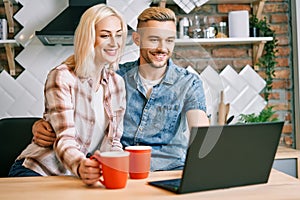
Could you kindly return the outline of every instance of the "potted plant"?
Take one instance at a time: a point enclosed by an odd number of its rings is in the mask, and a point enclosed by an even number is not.
[[[264,98],[268,103],[268,99],[272,89],[273,78],[275,77],[275,68],[277,63],[275,59],[276,59],[276,53],[278,52],[277,48],[278,44],[278,41],[275,36],[275,31],[271,30],[270,26],[265,18],[261,20],[260,20],[254,15],[252,16],[251,16],[249,21],[250,21],[251,26],[258,28],[260,36],[265,37],[271,37],[274,39],[271,41],[267,41],[264,47],[264,51],[263,55],[259,58],[258,63],[253,63],[263,69],[264,69],[265,75],[266,86],[263,92],[264,96]]]
[[[260,35],[260,24],[258,18],[254,16],[252,16],[251,18],[250,16],[249,23],[249,29],[250,37],[259,37]]]
[[[273,112],[273,108],[274,107],[270,106],[264,109],[258,114],[257,115],[253,113],[251,114],[241,114],[239,120],[240,123],[250,123],[263,122],[274,121],[278,121],[278,118],[273,116],[275,112],[274,110]]]

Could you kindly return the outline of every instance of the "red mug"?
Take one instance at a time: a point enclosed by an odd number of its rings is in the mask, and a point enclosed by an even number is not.
[[[104,152],[100,153],[100,156],[96,154],[91,157],[91,159],[95,159],[99,162],[102,169],[102,176],[101,176],[99,181],[108,189],[118,189],[125,188],[127,183],[129,168],[129,155],[130,153],[125,151],[121,152],[116,151],[114,152]]]
[[[143,179],[148,177],[150,170],[151,154],[151,150],[152,150],[151,146],[127,146],[124,150],[130,152],[129,161],[130,159],[129,166],[129,174],[131,179]]]

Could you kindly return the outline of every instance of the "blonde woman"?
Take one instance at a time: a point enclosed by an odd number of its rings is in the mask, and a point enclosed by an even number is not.
[[[45,148],[32,143],[24,150],[10,170],[10,176],[22,176],[75,175],[81,178],[83,182],[89,185],[98,181],[100,176],[100,171],[98,162],[86,158],[86,154],[97,150],[104,151],[123,151],[120,139],[123,133],[123,118],[126,106],[125,87],[123,79],[113,71],[117,69],[120,56],[124,47],[127,33],[127,26],[120,14],[114,9],[103,4],[98,4],[88,9],[82,16],[74,35],[74,55],[70,56],[65,62],[51,70],[47,78],[44,91],[45,95],[45,110],[43,118],[51,124],[56,135],[56,139],[52,148]]]

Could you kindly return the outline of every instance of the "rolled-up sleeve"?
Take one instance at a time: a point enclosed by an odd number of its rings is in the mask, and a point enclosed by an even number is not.
[[[184,106],[183,111],[186,112],[189,110],[196,109],[203,110],[205,113],[206,111],[206,102],[205,95],[203,87],[203,83],[202,83],[201,79],[193,75],[192,76],[192,80],[188,90],[185,98],[185,102]]]

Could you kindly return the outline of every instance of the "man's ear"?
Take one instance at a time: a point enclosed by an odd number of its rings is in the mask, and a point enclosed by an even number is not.
[[[132,39],[134,43],[138,46],[140,45],[140,34],[136,32],[133,32],[132,35]]]

